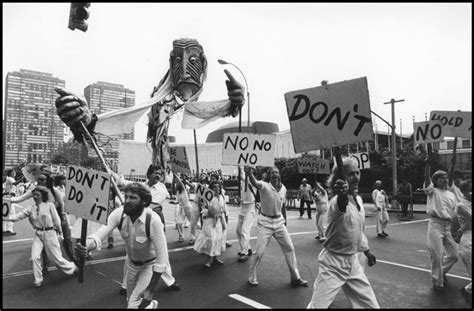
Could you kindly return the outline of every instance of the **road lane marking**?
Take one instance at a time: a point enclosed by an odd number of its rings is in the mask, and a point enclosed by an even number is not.
[[[405,268],[421,271],[431,273],[431,270],[417,267],[405,265],[387,261],[377,259],[377,263],[383,263],[391,265],[393,265]],[[448,273],[445,275],[461,279],[470,281],[472,279],[465,277],[456,275]]]
[[[265,305],[259,303],[255,301],[245,297],[238,294],[230,294],[229,297],[244,303],[252,307],[259,309],[271,309],[271,308]]]

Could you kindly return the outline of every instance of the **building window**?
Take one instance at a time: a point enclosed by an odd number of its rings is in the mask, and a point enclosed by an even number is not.
[[[462,148],[470,148],[471,146],[470,142],[472,141],[469,140],[462,140]]]
[[[433,145],[433,149],[438,150],[440,150],[440,143],[438,142],[434,142]]]
[[[454,149],[454,141],[448,141],[447,144],[447,149],[449,150],[450,149]]]

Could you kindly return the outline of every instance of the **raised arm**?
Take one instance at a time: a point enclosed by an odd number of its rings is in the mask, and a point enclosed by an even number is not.
[[[31,198],[33,198],[33,192],[34,191],[30,190],[26,192],[26,193],[19,197],[11,197],[10,200],[13,203],[19,203]]]
[[[427,156],[427,158],[425,160],[426,164],[425,167],[425,174],[424,187],[426,188],[431,183],[430,176],[430,172],[431,168],[430,167],[429,156]]]
[[[260,190],[262,187],[257,181],[253,173],[253,168],[249,166],[245,166],[245,168],[244,169],[249,178],[249,180],[254,187]]]

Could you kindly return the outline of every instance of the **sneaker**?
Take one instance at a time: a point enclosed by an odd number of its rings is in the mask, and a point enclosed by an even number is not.
[[[318,236],[316,236],[315,239],[318,240],[321,238]]]
[[[326,238],[320,238],[319,241],[320,243],[324,243],[326,240]]]
[[[147,309],[157,309],[158,307],[158,301],[156,300],[152,300],[148,306],[144,308]]]
[[[312,217],[308,217],[308,219],[312,219]]]
[[[210,268],[212,263],[212,261],[209,257],[204,263],[204,265],[206,268]]]
[[[253,253],[252,249],[249,249],[248,252],[248,256],[251,256]]]
[[[34,285],[37,289],[38,288],[42,287],[42,281],[37,283],[35,281]]]
[[[229,247],[233,246],[232,245],[231,243],[226,242],[226,248]]]
[[[433,286],[434,290],[439,291],[439,292],[444,291],[444,287],[442,286],[438,286],[433,284]]]
[[[382,238],[386,237],[385,236],[385,235],[379,233],[378,235],[377,233],[377,237]]]
[[[173,284],[168,287],[169,289],[177,291],[181,289],[179,284],[175,281]]]
[[[296,281],[291,281],[291,285],[295,287],[300,286],[306,287],[308,286],[308,282],[307,281],[300,278],[301,279],[294,280]]]
[[[388,234],[383,231],[382,234],[383,235],[386,237],[386,236],[390,236]]]
[[[122,295],[126,295],[127,293],[127,292],[126,288],[121,287],[119,291],[119,294]]]
[[[16,232],[10,231],[7,231],[3,232],[3,235],[8,236],[13,236],[17,234]]]
[[[238,258],[238,262],[244,262],[248,260],[248,256],[244,254],[240,254]]]
[[[189,240],[188,244],[190,245],[194,245],[195,241],[193,240]]]
[[[248,283],[252,286],[258,286],[259,284],[257,280],[248,280]]]
[[[107,249],[112,249],[114,247],[113,243],[109,243],[107,247]]]
[[[225,264],[224,263],[224,262],[216,257],[215,256],[212,262],[212,264],[221,265]]]

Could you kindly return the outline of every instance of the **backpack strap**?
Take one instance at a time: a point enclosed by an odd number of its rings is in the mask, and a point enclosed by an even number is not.
[[[124,218],[124,212],[123,210],[119,224],[117,228],[120,230],[121,230]]]
[[[146,213],[146,219],[145,224],[146,234],[148,238],[149,240],[150,238],[150,229],[151,219],[151,215],[150,213]]]

